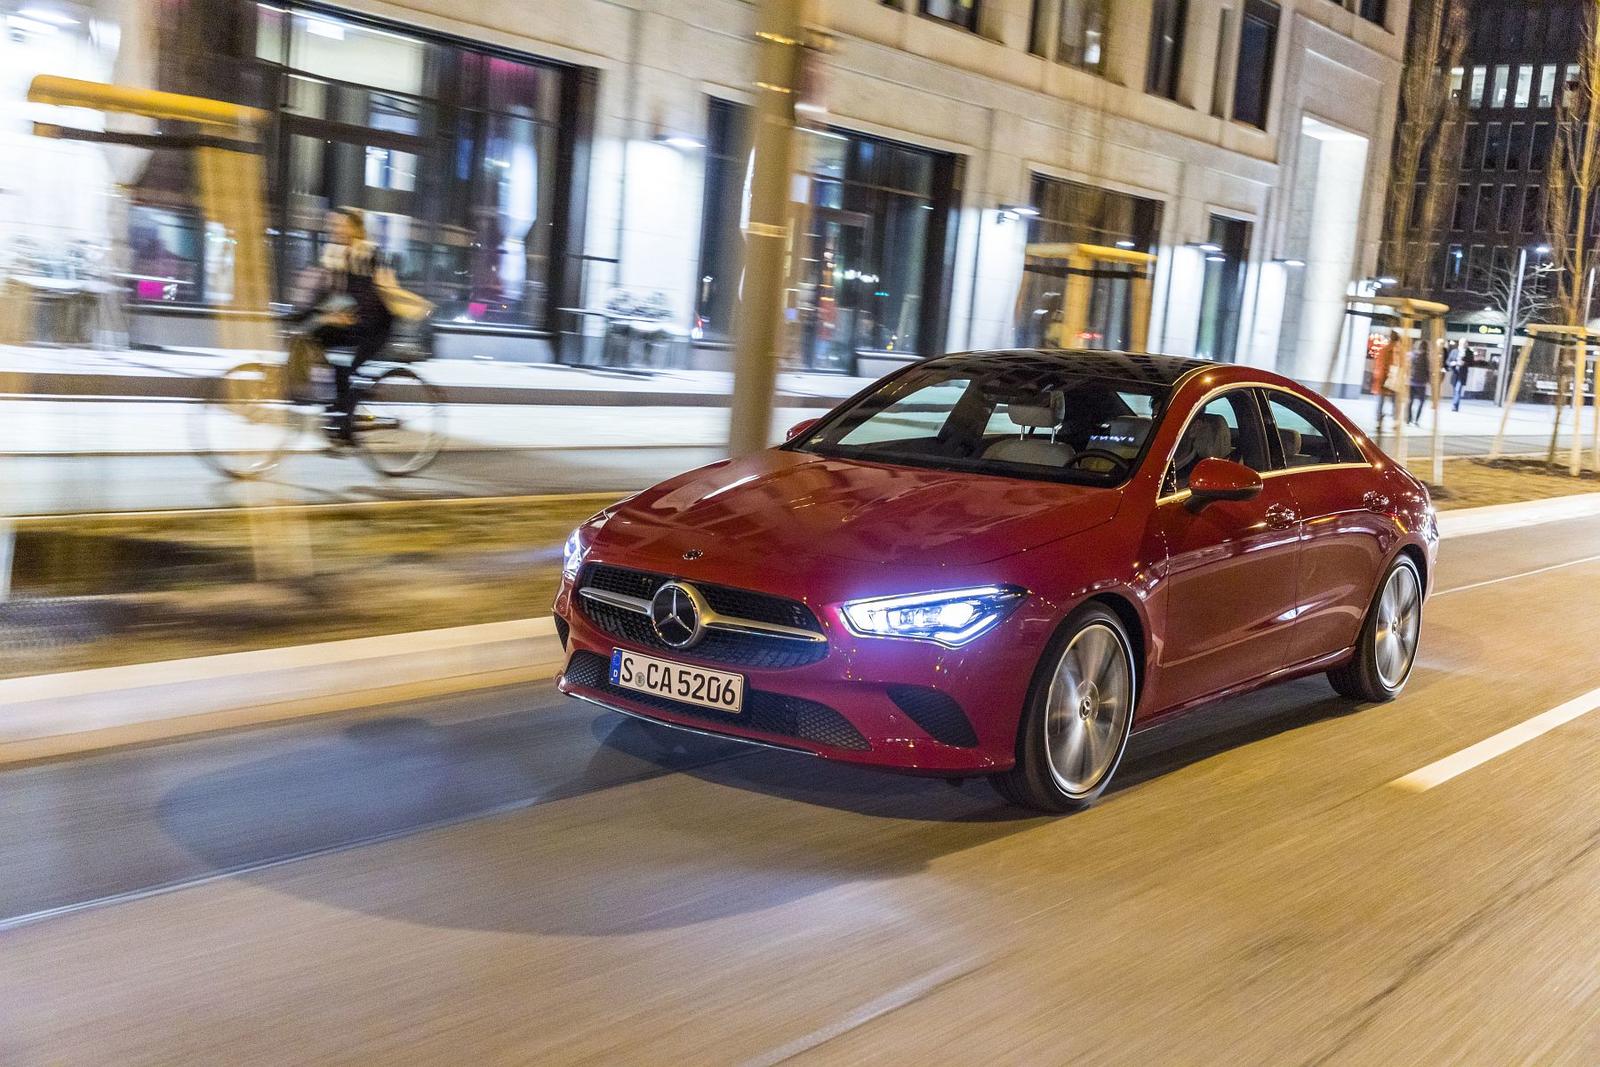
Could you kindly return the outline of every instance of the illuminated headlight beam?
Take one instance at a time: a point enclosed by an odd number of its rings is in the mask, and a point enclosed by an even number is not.
[[[842,612],[847,626],[856,636],[925,640],[954,648],[968,644],[1003,621],[1025,599],[1026,591],[1013,586],[986,586],[850,601],[843,605]]]

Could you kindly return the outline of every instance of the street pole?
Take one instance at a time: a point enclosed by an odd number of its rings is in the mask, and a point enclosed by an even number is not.
[[[1498,376],[1499,403],[1503,405],[1516,401],[1514,397],[1508,398],[1509,377],[1507,372],[1512,361],[1511,356],[1516,330],[1515,325],[1519,313],[1522,290],[1527,261],[1527,247],[1519,247],[1517,270],[1513,283],[1507,323],[1502,345],[1502,359]]]
[[[760,51],[755,84],[757,99],[752,188],[742,292],[739,311],[728,451],[734,456],[748,455],[768,447],[785,306],[784,293],[791,238],[790,185],[793,168],[795,109],[803,51],[803,0],[758,0],[756,40]]]

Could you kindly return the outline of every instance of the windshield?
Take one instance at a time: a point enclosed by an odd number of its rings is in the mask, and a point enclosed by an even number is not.
[[[830,417],[789,447],[817,454],[1009,476],[1109,486],[1120,484],[1133,473],[1170,390],[1166,384],[1124,381],[1090,375],[1069,359],[1014,359],[991,356],[961,356],[934,360],[894,377]]]

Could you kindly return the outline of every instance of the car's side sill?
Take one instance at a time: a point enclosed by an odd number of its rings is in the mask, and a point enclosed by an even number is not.
[[[1136,722],[1132,732],[1136,734],[1160,726],[1193,709],[1274,685],[1327,670],[1349,658],[1353,651],[1352,647],[1280,669],[1262,677],[1195,699],[1162,711],[1142,722]]]

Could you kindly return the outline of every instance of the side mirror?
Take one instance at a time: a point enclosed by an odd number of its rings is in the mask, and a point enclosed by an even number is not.
[[[1239,501],[1251,499],[1261,492],[1263,486],[1259,475],[1248,467],[1232,461],[1208,457],[1200,461],[1192,470],[1189,481],[1190,506],[1197,509],[1215,501]]]
[[[820,418],[810,418],[802,421],[791,426],[784,437],[785,441],[791,441],[802,436],[810,431],[820,422]]]

